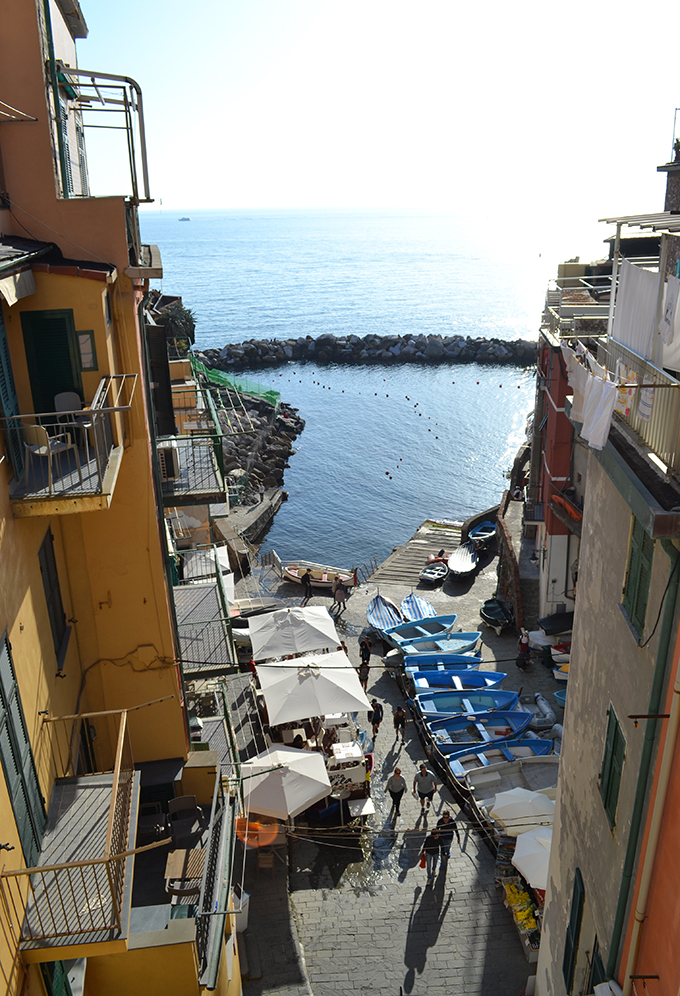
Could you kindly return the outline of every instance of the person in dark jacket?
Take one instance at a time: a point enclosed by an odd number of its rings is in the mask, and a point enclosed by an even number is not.
[[[305,606],[312,597],[312,579],[311,570],[308,568],[302,576],[301,581],[304,593],[302,602],[302,606]]]
[[[439,833],[442,864],[446,863],[450,856],[450,850],[454,834],[460,847],[461,842],[456,820],[452,819],[448,810],[445,810],[435,826]]]
[[[426,837],[420,855],[425,854],[426,859],[427,879],[427,885],[431,886],[433,883],[440,853],[440,836],[439,832],[436,828]]]

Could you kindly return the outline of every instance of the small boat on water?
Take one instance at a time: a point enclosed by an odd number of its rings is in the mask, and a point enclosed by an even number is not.
[[[435,753],[439,755],[441,761],[446,767],[451,757],[467,754],[474,748],[480,745],[493,745],[506,740],[519,738],[525,731],[531,719],[531,714],[518,711],[486,711],[449,718],[428,721],[425,725],[425,731]]]
[[[378,594],[369,601],[366,612],[367,620],[370,626],[379,632],[382,633],[404,622],[401,612],[397,605],[388,598],[380,594]]]
[[[443,582],[446,578],[448,574],[448,567],[446,562],[442,561],[434,561],[426,565],[421,571],[419,575],[419,580],[425,584],[434,586]]]
[[[441,689],[430,689],[425,692],[418,692],[413,700],[415,708],[426,721],[436,718],[453,717],[460,714],[472,714],[479,711],[514,710],[518,707],[519,695],[515,692],[495,689],[453,691]]]
[[[496,524],[489,520],[484,520],[468,532],[468,539],[474,543],[479,542],[487,543],[496,536]]]
[[[462,654],[474,650],[481,636],[480,631],[461,633],[451,633],[440,638],[424,637],[415,639],[407,643],[401,644],[400,648],[406,657],[418,654]]]
[[[448,567],[449,573],[455,576],[465,576],[471,573],[476,569],[478,562],[478,554],[473,542],[467,541],[456,548],[448,559]]]
[[[302,584],[302,577],[309,568],[311,570],[312,589],[330,589],[336,577],[339,577],[343,584],[348,588],[355,586],[357,582],[356,572],[350,570],[337,568],[305,561],[282,564],[282,575],[284,579],[298,584]]]
[[[402,623],[384,631],[386,639],[396,648],[400,648],[404,645],[419,639],[429,639],[447,636],[457,621],[457,614],[448,614],[450,615],[434,616],[415,621]]]
[[[436,611],[432,605],[425,599],[413,593],[411,593],[403,599],[400,606],[400,610],[404,618],[409,621],[415,621],[436,616]]]
[[[463,671],[459,670],[446,670],[437,668],[422,670],[407,668],[405,674],[406,681],[413,690],[413,694],[425,694],[429,688],[435,691],[446,689],[454,691],[462,691],[473,688],[491,688],[500,685],[508,675],[506,673],[468,669]]]
[[[550,740],[544,740],[534,735],[528,735],[520,739],[511,739],[499,742],[491,746],[483,745],[472,749],[467,753],[450,759],[449,766],[451,772],[456,781],[463,785],[466,774],[474,770],[485,769],[500,763],[538,756],[544,756],[550,754],[554,743]]]

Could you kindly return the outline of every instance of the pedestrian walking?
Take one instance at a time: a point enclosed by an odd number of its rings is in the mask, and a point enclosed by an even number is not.
[[[370,672],[370,668],[367,663],[362,661],[358,669],[358,675],[361,686],[365,692],[367,690],[367,685]]]
[[[530,666],[530,641],[528,633],[526,629],[522,628],[517,645],[518,654],[515,663],[520,671],[524,671]]]
[[[395,731],[395,743],[401,734],[401,742],[405,743],[405,733],[406,725],[408,721],[406,713],[402,706],[398,706],[394,714],[393,722]]]
[[[305,606],[312,597],[312,580],[311,569],[308,568],[302,576],[301,581],[304,593],[302,602],[302,606]]]
[[[400,807],[402,798],[407,788],[407,784],[401,772],[401,769],[397,767],[391,777],[387,780],[386,787],[391,797],[396,816],[400,816]]]
[[[421,858],[424,853],[426,859],[427,879],[427,885],[430,886],[433,884],[440,853],[440,835],[435,827],[425,840],[421,852]]]
[[[374,741],[379,731],[379,728],[384,716],[383,706],[374,698],[371,702],[372,710],[369,714],[369,721],[372,725],[372,732]]]
[[[265,495],[265,488],[263,483],[261,483],[258,490],[260,503],[263,503]]]
[[[372,644],[368,637],[363,637],[359,643],[360,655],[362,663],[369,664],[371,655]]]
[[[338,617],[346,608],[346,602],[348,591],[343,582],[339,579],[337,579],[333,595]]]
[[[449,811],[445,810],[442,814],[435,827],[439,832],[442,865],[448,862],[452,842],[454,834],[460,847],[461,842],[460,837],[456,821],[451,816]]]
[[[413,795],[420,797],[421,809],[423,811],[427,800],[427,809],[429,809],[433,798],[434,793],[437,787],[437,783],[435,777],[428,769],[425,763],[421,762],[419,772],[415,774],[413,785]]]

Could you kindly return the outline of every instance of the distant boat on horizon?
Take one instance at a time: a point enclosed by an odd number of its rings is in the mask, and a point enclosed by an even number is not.
[[[181,222],[187,222],[191,221],[191,218],[189,217],[182,217],[178,219]]]

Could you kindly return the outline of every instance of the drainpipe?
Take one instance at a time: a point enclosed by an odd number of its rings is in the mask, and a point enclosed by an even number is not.
[[[66,178],[68,174],[66,159],[66,153],[62,130],[62,114],[59,96],[59,90],[50,13],[49,6],[49,0],[43,0],[43,7],[47,39],[49,70],[51,86],[53,96],[54,110],[56,124],[58,152],[61,176],[60,180],[61,194],[64,199],[69,199],[69,192]]]
[[[631,976],[635,967],[640,943],[642,925],[646,915],[646,908],[667,794],[677,740],[680,727],[680,667],[676,673],[666,739],[660,767],[659,780],[650,823],[649,837],[643,866],[639,880],[640,884],[623,982],[623,996],[631,996],[633,982]]]
[[[622,939],[644,811],[644,806],[652,760],[658,720],[649,718],[646,723],[644,740],[629,834],[608,958],[606,973],[610,979],[614,976],[619,959]],[[660,543],[671,559],[671,568],[669,576],[649,703],[648,714],[659,715],[680,579],[680,574],[677,570],[680,553],[670,541],[664,538]]]

